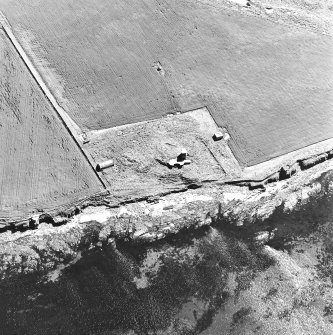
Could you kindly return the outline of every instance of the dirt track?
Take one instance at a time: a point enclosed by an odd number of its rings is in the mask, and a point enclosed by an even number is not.
[[[15,220],[42,211],[65,211],[69,208],[90,197],[103,191],[102,185],[83,156],[79,148],[66,130],[62,122],[45,97],[2,29],[0,29],[0,108],[2,117],[0,123],[0,183],[1,187],[0,202],[0,219],[7,220]]]

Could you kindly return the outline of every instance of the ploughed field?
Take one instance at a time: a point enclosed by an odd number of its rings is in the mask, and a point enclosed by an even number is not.
[[[240,163],[249,166],[331,137],[333,133],[333,100],[332,87],[333,55],[332,38],[303,28],[281,24],[253,16],[242,15],[238,12],[224,9],[216,1],[174,0],[116,0],[112,1],[64,0],[44,0],[41,4],[26,0],[3,0],[1,7],[12,26],[16,35],[62,106],[83,131],[104,129],[135,122],[159,118],[175,111],[184,111],[207,106],[217,124],[227,128],[231,136],[230,146]]]
[[[79,201],[84,200],[102,191],[103,189],[98,179],[60,119],[47,100],[2,29],[0,28],[0,166],[0,220],[11,220],[20,219],[42,209],[52,213],[52,210],[66,210],[70,207],[75,206]]]

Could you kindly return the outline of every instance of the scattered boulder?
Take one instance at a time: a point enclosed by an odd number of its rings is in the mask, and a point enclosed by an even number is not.
[[[302,170],[310,168],[316,165],[317,164],[324,162],[328,157],[328,153],[324,152],[326,153],[324,153],[302,160],[299,161],[299,164]]]
[[[177,162],[181,162],[186,160],[187,156],[187,152],[186,149],[182,149],[181,152],[177,157]]]
[[[54,221],[53,225],[56,226],[60,226],[67,223],[68,222],[68,218],[66,217],[60,216],[58,216],[54,218],[53,221]]]
[[[168,166],[171,168],[176,167],[180,168],[185,165],[187,165],[191,163],[191,161],[187,159],[187,151],[184,149],[183,148],[181,152],[177,157],[177,158],[172,159],[168,162]]]
[[[153,197],[149,197],[146,199],[147,203],[158,203],[159,201],[159,197],[155,196],[157,197],[151,196]]]
[[[173,167],[177,164],[177,159],[172,159],[168,162],[168,166],[172,168]]]
[[[279,174],[279,180],[284,180],[291,177],[293,175],[297,173],[300,168],[300,166],[298,162],[295,162],[295,163],[291,165],[287,165],[287,166],[281,168]]]
[[[7,230],[7,225],[5,224],[0,224],[0,232],[2,232],[6,230]]]
[[[223,133],[221,131],[217,131],[219,132],[216,132],[213,136],[214,141],[219,141],[219,140],[223,139]]]
[[[158,61],[154,63],[153,66],[159,74],[163,76],[165,75],[165,71],[162,66],[162,64]]]
[[[29,219],[29,225],[28,223],[29,228],[33,228],[32,229],[39,227],[38,226],[42,221],[41,222],[41,217],[47,214],[42,214],[41,216],[37,215],[35,215]],[[53,220],[51,217],[52,221],[53,223]]]
[[[96,171],[100,172],[101,171],[107,168],[114,166],[114,160],[112,159],[108,159],[110,160],[107,160],[103,162],[98,163],[96,166]]]
[[[139,237],[140,241],[147,242],[152,242],[156,240],[156,233],[154,232],[146,232],[146,233],[142,235]]]
[[[327,152],[327,159],[332,159],[333,157],[333,149]]]
[[[135,240],[143,235],[147,233],[147,231],[145,230],[136,230],[133,235],[132,238],[134,240]]]
[[[274,238],[275,234],[275,233],[277,229],[272,230],[274,231],[260,231],[255,233],[254,236],[254,241],[259,244],[265,244],[269,242],[270,240]]]
[[[107,239],[107,245],[110,245],[114,248],[116,248],[116,239],[112,237],[111,237]]]
[[[257,189],[261,189],[265,190],[265,186],[263,181],[258,181],[260,182],[250,182],[249,185],[249,189],[252,190]]]
[[[40,215],[39,218],[39,223],[43,223],[54,224],[54,220],[52,216],[46,213],[44,213]]]
[[[273,13],[274,9],[272,7],[268,6],[266,6],[265,9],[266,13],[270,14]]]
[[[276,182],[280,180],[280,171],[279,171],[277,172],[276,172],[270,176],[268,177],[267,182],[270,183]]]
[[[230,135],[228,133],[226,128],[221,128],[223,129],[218,130],[213,136],[214,141],[218,141],[222,139],[225,139],[223,140],[228,141],[230,139]]]

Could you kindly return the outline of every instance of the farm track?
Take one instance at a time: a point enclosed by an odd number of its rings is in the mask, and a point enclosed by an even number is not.
[[[13,224],[21,222],[34,214],[46,212],[55,214],[59,212],[66,213],[74,210],[76,205],[98,197],[104,192],[104,188],[84,157],[78,145],[65,128],[63,123],[30,73],[28,68],[2,28],[0,34],[1,43],[0,50],[0,62],[1,82],[0,107],[2,116],[1,123],[0,140],[2,144],[0,155],[0,183],[1,187],[0,204],[0,215],[1,225],[7,222]]]
[[[90,156],[88,152],[86,152],[81,144],[82,140],[79,136],[77,128],[72,126],[72,123],[67,114],[59,105],[53,95],[50,91],[43,79],[38,72],[20,44],[13,33],[11,28],[7,20],[0,10],[0,23],[7,36],[13,45],[28,69],[31,74],[35,80],[39,87],[43,92],[58,115],[63,124],[76,143],[78,147],[89,164],[104,187],[105,189],[105,185],[103,181],[95,170],[95,167],[91,164],[93,164],[93,160]]]

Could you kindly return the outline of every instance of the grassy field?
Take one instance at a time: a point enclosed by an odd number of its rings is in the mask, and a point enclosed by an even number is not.
[[[108,128],[160,117],[177,110],[185,111],[207,105],[217,124],[227,127],[232,138],[230,145],[240,164],[250,166],[333,136],[333,96],[332,92],[333,54],[332,38],[306,29],[268,21],[259,17],[242,15],[238,12],[225,10],[215,1],[146,0],[142,1],[122,0],[93,2],[86,0],[45,0],[42,5],[32,6],[30,0],[2,0],[2,8],[23,46],[28,52],[60,103],[76,123],[85,131]]]
[[[71,137],[30,74],[28,70],[4,32],[0,28],[0,109],[1,113],[0,126],[0,219],[22,218],[40,209],[50,211],[57,209],[64,209],[103,190],[99,180],[82,155],[79,148]]]
[[[152,121],[117,127],[107,130],[94,133],[90,133],[89,142],[85,146],[96,162],[103,162],[112,157],[114,161],[114,166],[101,172],[101,175],[111,194],[110,199],[110,204],[148,197],[155,197],[172,192],[198,187],[208,182],[217,181],[239,177],[241,170],[224,139],[216,142],[211,138],[218,128],[207,109],[198,110]],[[176,158],[184,147],[187,151],[187,157],[192,163],[181,168],[168,168],[168,163],[172,158]],[[186,136],[183,135],[186,128]]]

